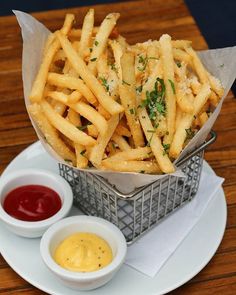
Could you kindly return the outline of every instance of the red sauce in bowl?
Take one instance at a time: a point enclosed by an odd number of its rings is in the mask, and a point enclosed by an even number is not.
[[[53,190],[47,187],[40,185],[25,185],[17,188],[8,193],[4,200],[3,207],[6,212],[13,217],[20,220],[27,221],[39,221],[44,220],[52,216],[57,213],[60,209],[62,205],[61,199],[57,193]]]

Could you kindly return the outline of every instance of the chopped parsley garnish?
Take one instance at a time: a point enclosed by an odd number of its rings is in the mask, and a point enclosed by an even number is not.
[[[96,39],[94,43],[96,47],[97,46],[98,46],[99,43]]]
[[[81,126],[77,126],[78,129],[82,131],[88,128],[87,127],[87,126],[93,124],[89,122],[86,124]]]
[[[176,64],[180,69],[181,66],[181,62],[177,61]]]
[[[168,153],[170,146],[170,144],[163,144],[164,152],[163,150],[163,155],[166,155]]]
[[[123,80],[122,79],[122,84],[124,84],[129,86],[132,85],[127,82]]]
[[[99,79],[102,83],[102,87],[103,85],[105,89],[108,93],[109,89],[109,86],[107,81],[108,80],[103,77],[99,77]]]
[[[191,129],[191,127],[187,129],[185,129],[186,133],[186,140],[189,140],[193,138],[195,134],[195,131]]]
[[[95,58],[90,59],[91,62],[92,60],[92,62],[97,60],[96,56]]]
[[[176,93],[175,88],[174,82],[172,80],[168,79],[169,82],[171,86],[172,90],[174,94]]]
[[[142,91],[143,86],[141,85],[137,87],[136,88],[136,92],[141,93]]]
[[[142,170],[138,173],[140,173],[144,174],[145,172],[146,171]]]
[[[72,163],[72,160],[68,159],[64,159],[65,162]]]
[[[115,63],[110,63],[112,64],[107,64],[111,66],[111,69],[117,73],[118,73],[118,69],[116,67]]]
[[[146,100],[142,101],[141,106],[142,107],[147,107],[148,113],[149,111],[149,116],[151,120],[155,120],[157,117],[158,113],[162,115],[165,115],[166,111],[166,107],[164,99],[165,93],[165,89],[164,80],[159,78],[157,78],[154,86],[154,90],[150,91],[152,92],[146,91]]]
[[[221,64],[220,67],[223,68],[224,66],[224,64]]]
[[[148,60],[153,59],[158,60],[158,58],[152,57],[144,57],[141,55],[140,54],[138,62],[143,66],[140,67],[139,65],[138,70],[142,72],[145,71],[146,68],[148,63]]]
[[[86,152],[86,150],[82,150],[80,153],[80,155],[82,155],[83,156]]]
[[[151,133],[155,133],[155,130],[147,130],[147,132]]]
[[[128,110],[130,111],[130,114],[136,114],[136,110],[133,108]]]

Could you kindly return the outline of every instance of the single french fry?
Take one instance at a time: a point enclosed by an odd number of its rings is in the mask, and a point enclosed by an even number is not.
[[[81,56],[83,60],[86,54],[87,48],[89,48],[90,44],[91,44],[92,36],[94,25],[94,9],[89,9],[84,19],[82,28],[80,42],[78,50],[80,56]]]
[[[54,85],[60,87],[75,89],[79,92],[87,99],[89,103],[94,104],[97,102],[96,98],[94,95],[82,80],[77,78],[72,77],[65,75],[54,73],[50,73],[48,74],[48,78],[47,80],[49,84]]]
[[[60,91],[47,91],[45,95],[46,97],[50,97],[60,102],[65,104],[68,103],[68,95],[67,95],[64,93]]]
[[[75,19],[75,15],[73,14],[66,14],[63,26],[60,31],[62,31],[60,32],[64,35],[67,35],[69,31],[70,31]]]
[[[149,45],[147,49],[147,62],[146,60],[148,73],[150,75],[153,71],[155,69],[156,65],[159,60],[159,49],[153,43]]]
[[[193,103],[193,102],[189,97],[186,92],[186,84],[184,83],[176,83],[176,100],[179,107],[182,111],[183,112],[189,113],[189,114],[193,113],[194,108]]]
[[[68,102],[70,103],[74,103],[78,102],[82,97],[82,94],[77,90],[73,91],[68,97]]]
[[[59,32],[57,32],[56,36],[57,36],[64,50],[66,55],[74,69],[75,69],[82,78],[86,84],[96,96],[100,103],[109,113],[113,114],[117,114],[123,111],[123,107],[118,103],[111,98],[106,92],[102,85],[100,84],[96,78],[88,69],[86,65],[79,55],[76,53],[68,39]]]
[[[208,72],[207,71],[208,80],[209,78],[210,85],[212,89],[219,97],[220,98],[222,97],[224,93],[224,89],[220,81],[220,80],[213,76]]]
[[[126,140],[121,136],[115,133],[112,136],[112,140],[117,144],[120,149],[120,150],[124,151],[132,149],[131,148]]]
[[[127,161],[134,160],[144,160],[153,157],[152,151],[150,147],[139,147],[141,148],[130,149],[116,153],[116,154],[110,157],[103,161],[116,160],[118,160],[123,161],[123,160]]]
[[[173,48],[173,55],[174,59],[182,62],[182,61],[186,63],[187,64],[192,65],[192,60],[191,56],[184,51],[180,49],[176,48]]]
[[[59,101],[54,100],[52,104],[54,111],[58,114],[62,116],[65,112],[67,107],[65,104]]]
[[[75,126],[77,127],[81,126],[81,122],[80,115],[75,111],[71,108],[68,109],[67,117],[70,122]]]
[[[101,24],[95,38],[90,57],[90,62],[89,60],[88,66],[89,70],[95,75],[96,75],[96,68],[97,60],[101,55],[104,51],[106,44],[107,46],[107,41],[110,34],[115,26],[118,19],[120,15],[119,13],[109,13],[105,18]]]
[[[206,122],[208,120],[208,116],[206,112],[203,112],[203,113],[199,115],[200,124],[201,128]]]
[[[122,104],[125,110],[125,113],[127,120],[128,125],[134,140],[135,146],[138,147],[144,146],[144,139],[142,131],[137,115],[136,95],[135,84],[134,61],[134,55],[131,53],[124,53],[121,58],[121,63],[122,75],[123,79],[119,86],[120,98]]]
[[[91,137],[97,138],[99,134],[97,128],[93,125],[89,125],[87,126],[88,134],[88,135],[93,136]]]
[[[83,102],[79,102],[75,104],[69,104],[70,107],[77,112],[83,117],[85,118],[92,123],[96,127],[98,131],[102,136],[105,135],[107,130],[108,126],[107,122],[102,115],[101,115],[91,106]]]
[[[219,101],[219,97],[216,95],[214,91],[211,91],[211,94],[209,98],[210,103],[215,107],[216,107]]]
[[[160,44],[160,49],[161,57],[163,68],[163,74],[166,90],[166,109],[167,129],[167,133],[164,138],[164,143],[167,144],[171,144],[174,135],[175,129],[176,102],[175,91],[174,65],[174,62],[170,36],[166,34],[163,34],[159,40]]]
[[[105,135],[103,137],[100,133],[99,136],[98,136],[96,145],[92,148],[89,155],[89,159],[92,164],[96,167],[97,167],[100,165],[103,158],[104,152],[108,143],[110,140],[119,122],[119,115],[113,115],[108,121],[108,128]]]
[[[33,102],[40,102],[43,96],[44,88],[47,80],[47,76],[49,69],[49,68],[56,53],[59,49],[61,44],[57,41],[59,40],[54,40],[49,46],[47,51],[44,52],[44,56],[37,75],[33,84],[29,97],[32,103]],[[70,29],[74,20],[74,16],[67,14],[64,23],[60,33],[66,35]]]
[[[76,143],[74,144],[76,156],[76,167],[79,168],[83,169],[87,167],[88,165],[88,161],[86,153],[86,149],[83,145]]]
[[[88,163],[88,160],[86,156],[86,147],[82,145],[77,143],[73,143],[74,149],[75,149],[76,159],[76,167],[79,168],[83,169],[87,167]],[[81,126],[81,124],[80,115],[73,110],[74,109],[69,108],[67,116],[67,119],[77,128]]]
[[[48,51],[49,48],[55,39],[55,35],[52,33],[50,33],[45,44],[43,52],[43,56],[45,56],[45,55]]]
[[[75,165],[76,161],[74,153],[70,150],[66,144],[59,138],[58,132],[55,127],[53,127],[45,116],[40,106],[40,105],[35,103],[28,106],[28,110],[34,121],[37,125],[45,137],[46,140],[53,150],[65,160],[69,160],[70,161]]]
[[[196,76],[192,76],[194,77],[191,77],[190,82],[190,86],[194,95],[197,95],[201,89],[201,84],[198,80]]]
[[[129,128],[127,128],[119,123],[119,124],[116,129],[115,131],[118,135],[122,136],[129,137],[131,136],[131,132],[127,129]]]
[[[111,117],[110,113],[105,110],[102,105],[99,104],[97,108],[98,112],[107,120],[109,120]]]
[[[122,46],[118,41],[114,40],[110,40],[109,43],[112,49],[115,61],[116,62],[112,65],[110,66],[114,69],[113,70],[117,71],[118,78],[121,80],[122,80],[122,74],[120,61],[121,57],[123,54],[123,50]]]
[[[171,173],[175,171],[175,169],[169,158],[167,153],[162,144],[160,139],[155,132],[155,130],[152,125],[151,121],[145,108],[139,108],[138,111],[139,119],[143,130],[149,145],[154,155],[161,170],[165,173]]]
[[[43,100],[42,99],[41,104],[40,104],[45,115],[51,124],[58,130],[74,142],[77,143],[87,146],[91,146],[95,144],[96,142],[94,139],[78,129],[64,118],[57,113],[56,113],[52,107],[47,101]]]
[[[198,76],[200,81],[202,84],[209,83],[209,79],[208,78],[207,73],[200,59],[197,54],[191,47],[187,47],[185,50],[192,58],[193,65],[196,72]]]
[[[119,160],[111,160],[109,161],[105,160],[103,161],[102,162],[102,166],[100,167],[107,169],[115,171],[131,172],[142,173],[154,174],[161,173],[160,169],[155,161],[122,161],[122,162]]]
[[[209,97],[211,92],[209,84],[203,84],[201,89],[199,93],[195,98],[194,101],[194,110],[192,114],[186,114],[188,113],[183,114],[179,122],[178,126],[176,126],[176,130],[172,143],[170,147],[170,151],[169,153],[171,157],[176,158],[178,157],[181,152],[183,148],[183,146],[187,136],[187,131],[191,126],[194,119],[198,114],[204,105],[207,101]]]

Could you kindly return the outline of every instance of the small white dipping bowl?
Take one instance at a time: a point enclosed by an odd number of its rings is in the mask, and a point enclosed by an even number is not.
[[[82,216],[75,216],[66,218],[53,225],[46,231],[41,240],[40,248],[40,252],[44,262],[49,269],[60,279],[64,285],[73,289],[82,290],[91,290],[99,287],[107,283],[115,274],[119,269],[123,263],[126,255],[127,249],[126,241],[121,231],[113,224],[101,218],[90,216],[80,215]],[[93,233],[101,237],[108,243],[112,250],[113,255],[113,259],[111,263],[99,270],[91,272],[75,272],[67,270],[57,264],[54,259],[53,256],[57,247],[64,239],[73,234],[80,232],[84,232]]]
[[[73,194],[70,185],[60,176],[56,174],[46,170],[32,169],[23,169],[12,173],[0,178],[0,218],[5,224],[9,230],[16,234],[25,237],[32,238],[41,237],[48,228],[50,226],[61,219],[67,216],[72,206],[73,200]],[[15,218],[11,216],[4,210],[3,206],[4,200],[8,193],[18,187],[26,185],[42,185],[48,187],[57,192],[61,199],[62,205],[60,210],[56,214],[49,218],[41,221],[23,221]]]

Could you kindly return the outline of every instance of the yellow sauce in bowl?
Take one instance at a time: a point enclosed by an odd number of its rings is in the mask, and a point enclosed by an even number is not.
[[[80,272],[90,272],[98,270],[106,266],[112,261],[113,257],[111,248],[107,242],[102,238],[97,235],[92,233],[81,232],[71,235],[61,242],[57,248],[54,254],[54,258],[57,264],[66,269],[71,271]]]

